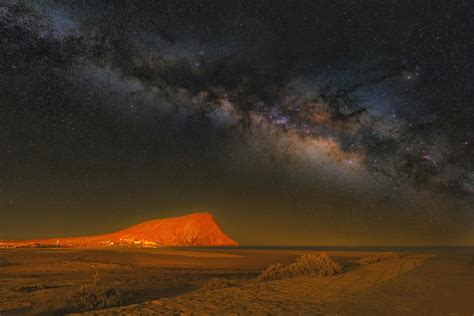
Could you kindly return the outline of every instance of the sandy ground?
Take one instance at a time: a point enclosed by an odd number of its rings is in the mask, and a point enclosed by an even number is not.
[[[164,249],[137,250],[43,249],[9,249],[0,251],[0,315],[52,313],[61,311],[60,307],[64,302],[64,294],[91,280],[93,273],[99,272],[101,282],[133,294],[131,305],[106,309],[87,313],[104,315],[117,314],[191,314],[201,315],[252,314],[364,314],[391,314],[435,315],[439,314],[472,315],[474,311],[474,301],[471,297],[474,292],[474,266],[472,254],[405,254],[398,260],[389,260],[365,266],[353,265],[352,261],[372,254],[359,252],[326,252],[345,266],[345,273],[328,277],[308,276],[269,282],[256,282],[256,275],[271,263],[291,263],[303,253],[319,253],[318,251],[237,249],[216,250]],[[235,281],[231,287],[216,289],[205,288],[205,284],[211,277]]]

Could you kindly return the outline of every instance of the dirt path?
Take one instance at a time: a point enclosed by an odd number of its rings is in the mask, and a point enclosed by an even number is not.
[[[471,263],[464,257],[434,257],[422,254],[404,256],[401,260],[390,260],[356,268],[343,274],[329,277],[310,276],[270,282],[247,284],[243,286],[210,291],[197,291],[172,298],[162,299],[142,304],[104,310],[87,314],[126,314],[130,315],[157,314],[209,314],[213,315],[234,314],[303,314],[307,315],[322,314],[384,314],[388,313],[438,314],[449,313],[471,315],[474,310],[474,306],[467,293],[474,293],[474,276]]]
[[[402,273],[397,277],[375,285],[367,290],[348,297],[343,302],[326,306],[322,311],[329,314],[339,313],[364,314],[382,314],[439,315],[473,315],[474,307],[473,295],[474,291],[474,265],[469,255],[439,255],[428,260],[423,264],[407,273]],[[405,270],[407,264],[412,266],[420,264],[416,262],[402,262],[402,269]]]

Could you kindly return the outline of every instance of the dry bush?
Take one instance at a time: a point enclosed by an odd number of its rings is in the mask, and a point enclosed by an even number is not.
[[[99,274],[96,272],[93,276],[93,281],[89,283],[81,285],[78,289],[63,297],[63,301],[66,305],[65,310],[75,312],[81,312],[100,309],[117,306],[127,305],[132,303],[132,297],[121,291],[112,287],[103,284],[99,284],[100,278]]]
[[[76,311],[84,311],[101,309],[109,307],[116,306],[125,305],[127,301],[126,295],[122,293],[118,290],[114,288],[103,285],[88,284],[86,285],[81,285],[79,289],[68,297],[68,301],[70,302],[72,308]]]
[[[266,281],[282,279],[290,277],[289,270],[288,272],[287,266],[285,266],[281,264],[272,264],[258,276],[258,280],[262,281]]]
[[[400,257],[397,253],[388,252],[379,254],[373,256],[365,257],[356,261],[357,264],[362,265],[368,265],[383,261],[390,260],[398,260],[401,258]]]
[[[289,265],[296,270],[294,274],[305,275],[314,273],[318,272],[320,276],[331,275],[337,274],[342,271],[341,265],[336,262],[329,257],[326,253],[322,253],[318,256],[314,255],[304,255],[297,259],[296,263]]]
[[[237,281],[220,278],[213,278],[205,282],[201,288],[204,290],[212,290],[225,288],[238,286],[239,284]]]
[[[319,256],[310,254],[303,255],[302,257],[298,258],[296,262],[286,266],[279,264],[275,264],[270,266],[258,276],[259,281],[265,281],[283,279],[304,275],[308,275],[317,273],[321,276],[333,275],[342,271],[341,265],[333,260],[325,253],[321,253]]]

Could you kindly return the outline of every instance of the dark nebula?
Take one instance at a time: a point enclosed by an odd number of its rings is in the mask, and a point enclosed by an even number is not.
[[[287,1],[281,4],[271,1],[0,1],[0,203],[1,209],[0,238],[24,238],[97,233],[121,228],[142,220],[202,210],[213,212],[231,236],[245,244],[472,244],[474,240],[474,107],[472,101],[472,5],[465,1]]]

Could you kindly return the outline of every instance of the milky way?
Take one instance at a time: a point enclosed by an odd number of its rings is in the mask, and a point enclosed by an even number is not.
[[[422,242],[443,242],[443,238],[451,238],[449,242],[467,242],[473,224],[472,209],[474,192],[472,74],[465,66],[470,52],[464,42],[450,38],[453,31],[458,39],[468,35],[463,3],[430,8],[436,17],[419,21],[416,14],[425,11],[424,5],[382,5],[379,9],[361,7],[355,4],[319,5],[302,3],[292,12],[259,3],[248,8],[228,8],[222,17],[216,17],[212,11],[224,9],[218,5],[181,7],[163,3],[123,5],[91,2],[74,5],[57,2],[19,3],[2,0],[0,15],[3,60],[1,77],[4,162],[6,170],[3,193],[8,207],[32,185],[36,184],[49,194],[73,181],[70,190],[93,192],[126,180],[140,183],[133,189],[128,183],[124,190],[133,195],[143,187],[174,177],[172,168],[182,169],[198,183],[227,183],[229,177],[256,177],[255,181],[240,180],[225,190],[243,193],[243,199],[253,194],[248,183],[256,183],[256,192],[285,188],[290,200],[306,200],[287,213],[317,221],[324,217],[316,205],[334,202],[335,210],[329,212],[351,224],[383,230],[387,222],[413,223],[425,232]],[[151,175],[159,164],[172,166],[166,175]],[[43,169],[39,175],[24,175],[21,169]],[[344,196],[356,206],[341,206],[340,196]],[[228,202],[218,208],[232,208]],[[94,177],[103,172],[103,181]],[[200,21],[199,13],[209,18]],[[401,241],[394,236],[389,242]]]

